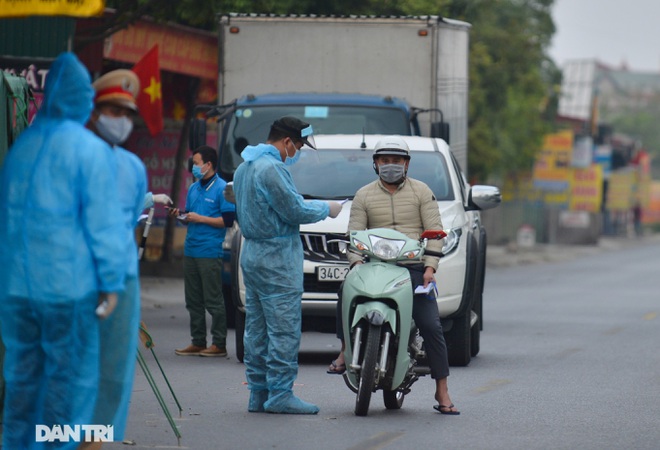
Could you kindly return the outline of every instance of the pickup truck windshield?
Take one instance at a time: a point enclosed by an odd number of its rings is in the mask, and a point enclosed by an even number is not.
[[[355,149],[330,150],[326,149],[315,151],[303,147],[301,157],[298,163],[289,168],[299,193],[306,198],[327,199],[339,199],[353,198],[356,191],[377,178],[372,167],[372,152]],[[451,180],[445,159],[439,152],[418,152],[412,151],[408,176],[424,182],[430,187],[439,201],[454,200],[454,196]]]
[[[275,106],[255,106],[238,108],[227,123],[225,130],[226,142],[220,156],[220,166],[224,175],[231,175],[242,161],[240,154],[246,145],[255,145],[266,141],[272,123],[277,119],[286,115],[291,115],[312,124],[314,134],[386,134],[411,135],[411,129],[408,117],[401,109],[389,107],[321,105],[279,105]]]

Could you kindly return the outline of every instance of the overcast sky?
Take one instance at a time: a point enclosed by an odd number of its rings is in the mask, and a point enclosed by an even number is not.
[[[553,18],[557,30],[550,49],[550,55],[561,68],[566,60],[582,59],[596,59],[610,66],[619,67],[624,61],[630,70],[660,72],[660,0],[555,0],[553,8]]]

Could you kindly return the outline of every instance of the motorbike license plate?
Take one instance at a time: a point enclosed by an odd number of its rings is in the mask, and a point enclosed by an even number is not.
[[[317,266],[317,281],[343,281],[345,278],[349,270],[349,266]]]

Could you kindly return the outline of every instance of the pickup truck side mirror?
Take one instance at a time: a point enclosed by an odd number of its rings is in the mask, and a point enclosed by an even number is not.
[[[443,139],[449,146],[450,142],[450,131],[449,124],[443,121],[439,122],[431,122],[431,137]]]
[[[497,207],[502,201],[500,190],[497,187],[484,185],[476,185],[471,187],[468,196],[468,206],[467,210],[485,210]]]
[[[189,134],[189,147],[192,151],[202,145],[206,145],[206,120],[202,118],[195,118],[191,120]]]

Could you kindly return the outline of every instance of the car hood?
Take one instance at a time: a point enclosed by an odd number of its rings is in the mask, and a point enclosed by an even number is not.
[[[325,233],[342,234],[347,233],[352,201],[348,200],[344,205],[342,210],[337,218],[327,218],[322,221],[310,224],[305,224],[300,226],[300,231],[306,233]],[[441,201],[437,203],[440,210],[442,223],[445,230],[462,227],[466,221],[465,211],[462,204],[457,201]]]

